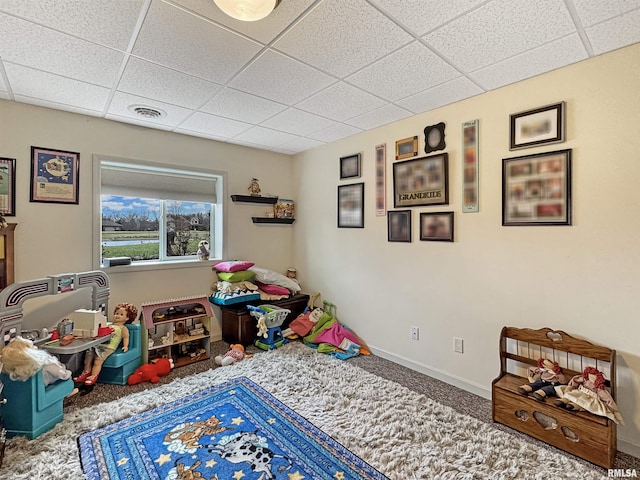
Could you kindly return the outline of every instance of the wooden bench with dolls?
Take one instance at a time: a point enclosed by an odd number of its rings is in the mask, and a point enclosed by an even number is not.
[[[500,374],[492,383],[492,415],[494,420],[605,468],[613,468],[617,445],[617,424],[624,423],[615,403],[616,391],[615,351],[549,328],[535,329],[503,327],[500,337]]]

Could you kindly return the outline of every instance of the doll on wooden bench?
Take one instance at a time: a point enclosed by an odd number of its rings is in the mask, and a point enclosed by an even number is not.
[[[561,373],[561,369],[557,362],[553,362],[547,359],[539,358],[537,362],[538,367],[529,367],[528,372],[529,383],[518,387],[518,391],[522,394],[527,395],[532,393],[535,398],[540,401],[545,401],[546,397],[556,396],[556,386],[561,385],[567,385],[567,378]]]
[[[577,375],[572,378],[567,385],[562,385],[555,388],[558,398],[554,402],[554,404],[566,409],[576,411],[588,411],[594,414],[607,417],[614,421],[615,423],[624,425],[624,420],[619,412],[616,404],[608,390],[606,388],[604,374],[594,367],[588,366],[584,370],[582,375]]]

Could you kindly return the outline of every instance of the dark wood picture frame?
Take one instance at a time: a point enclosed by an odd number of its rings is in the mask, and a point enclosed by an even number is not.
[[[0,158],[0,213],[4,216],[15,216],[15,196],[16,186],[15,177],[16,159],[10,158]]]
[[[411,219],[411,210],[395,210],[387,212],[388,234],[388,242],[412,242]]]
[[[428,126],[424,128],[425,142],[424,152],[428,154],[435,151],[442,150],[446,149],[445,134],[445,125],[444,121],[434,125]]]
[[[337,221],[338,228],[364,228],[364,182],[338,186]]]
[[[571,183],[571,167],[572,149],[555,151],[503,159],[502,180],[502,226],[508,226],[571,225],[572,220]]]
[[[74,204],[79,204],[79,162],[80,156],[79,152],[74,152],[31,146],[31,155],[30,202]]]
[[[361,154],[357,153],[352,155],[346,156],[340,158],[340,179],[356,178],[361,176]]]
[[[448,212],[420,212],[420,241],[435,241],[454,242],[454,211]]]
[[[402,161],[393,164],[394,208],[420,206],[441,205],[449,203],[448,192],[448,153],[442,153],[437,155]]]
[[[565,138],[565,112],[566,106],[565,101],[510,115],[510,150],[514,150],[547,144],[558,143],[564,142]]]

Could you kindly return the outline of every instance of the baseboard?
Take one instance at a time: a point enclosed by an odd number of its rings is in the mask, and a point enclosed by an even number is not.
[[[402,356],[397,355],[376,347],[368,345],[372,352],[376,355],[413,370],[439,380],[477,395],[486,399],[491,399],[491,390],[481,385],[472,383],[443,371],[429,367],[425,365]]]
[[[491,390],[481,385],[472,383],[443,371],[429,367],[425,365],[402,356],[397,355],[376,347],[368,345],[372,353],[395,363],[444,382],[466,391],[470,392],[489,400],[491,399]],[[622,439],[618,438],[617,443],[617,447],[619,451],[640,459],[640,446],[628,442]]]

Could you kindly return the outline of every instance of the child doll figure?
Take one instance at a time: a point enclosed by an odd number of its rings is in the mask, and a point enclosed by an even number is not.
[[[122,348],[125,353],[128,349],[129,343],[129,333],[128,328],[124,325],[131,323],[136,319],[137,313],[137,309],[133,304],[125,303],[121,303],[116,306],[114,310],[113,321],[109,326],[113,328],[113,334],[110,341],[105,344],[100,344],[86,351],[83,371],[80,376],[73,378],[74,382],[83,383],[86,385],[93,385],[96,383],[103,364],[107,357],[115,351],[122,341]]]
[[[529,367],[528,374],[529,383],[518,387],[518,391],[523,394],[533,393],[533,395],[537,400],[544,401],[547,397],[556,395],[555,386],[567,383],[566,377],[561,373],[561,369],[557,362],[553,362],[547,359],[540,358],[537,362],[538,367]]]
[[[610,392],[606,389],[604,375],[594,367],[590,366],[585,368],[582,375],[578,375],[573,377],[566,386],[556,386],[556,393],[559,398],[554,401],[555,405],[574,411],[588,411],[594,414],[607,417],[614,421],[615,423],[624,425],[624,421]]]

